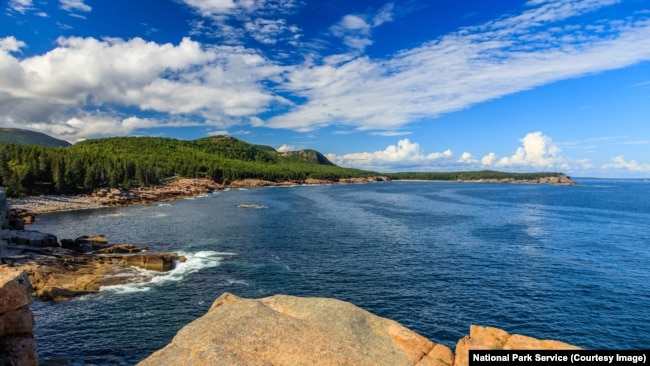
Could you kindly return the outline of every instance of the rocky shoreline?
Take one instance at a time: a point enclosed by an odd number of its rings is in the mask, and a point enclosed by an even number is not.
[[[184,262],[185,258],[174,253],[149,253],[149,248],[136,246],[129,243],[109,244],[105,235],[58,240],[55,235],[25,229],[25,224],[31,223],[38,214],[67,210],[94,209],[109,206],[124,206],[142,204],[149,204],[202,195],[221,189],[232,188],[310,184],[363,183],[384,180],[384,176],[367,178],[342,179],[335,182],[327,180],[313,180],[291,181],[280,183],[251,179],[220,184],[208,179],[174,179],[161,186],[128,190],[112,189],[101,189],[90,195],[70,196],[41,196],[8,200],[8,208],[3,204],[0,210],[7,213],[0,222],[4,222],[0,236],[0,269],[9,267],[23,270],[29,275],[34,296],[44,300],[62,301],[73,297],[97,292],[103,287],[147,280],[136,268],[162,272],[172,270],[178,262]]]
[[[235,365],[264,364],[284,365],[307,364],[336,365],[374,365],[378,364],[407,365],[468,366],[468,350],[579,349],[575,346],[561,342],[510,334],[498,328],[471,326],[469,335],[459,340],[454,353],[448,347],[433,342],[392,320],[379,317],[344,301],[324,298],[303,298],[281,295],[260,299],[246,299],[225,293],[216,300],[208,312],[179,331],[170,344],[146,358],[138,365]],[[22,202],[22,206],[12,203],[13,217],[6,221],[6,227],[0,237],[0,308],[0,364],[23,365],[38,365],[38,359],[33,332],[34,318],[29,308],[32,295],[45,300],[65,300],[75,296],[96,293],[101,287],[147,280],[137,268],[163,272],[172,269],[185,258],[173,253],[150,253],[148,248],[126,243],[111,244],[106,236],[100,235],[58,240],[54,235],[25,229],[21,214],[50,212],[65,209],[95,208],[110,205],[144,204],[204,194],[216,189],[208,182],[179,180],[179,185],[163,187],[157,194],[146,190],[98,192],[87,200],[76,197],[54,197]],[[249,187],[284,184],[251,180],[231,183],[225,187]],[[6,212],[4,192],[0,191],[0,224]],[[286,184],[333,184],[329,181],[304,181]],[[56,365],[68,365],[66,359]]]
[[[294,180],[279,182],[268,181],[259,179],[249,179],[219,183],[209,179],[195,179],[181,178],[173,179],[160,186],[136,188],[128,190],[120,189],[101,189],[89,195],[63,196],[52,195],[42,196],[33,196],[8,200],[11,215],[21,217],[28,223],[33,215],[59,211],[93,209],[110,206],[124,206],[142,204],[150,204],[197,196],[229,188],[244,188],[274,186],[341,184],[370,183],[375,182],[390,181],[391,179],[385,176],[372,176],[365,178],[344,178],[332,180],[316,179]],[[570,185],[576,185],[576,181],[564,176],[524,180],[516,180],[511,178],[497,179],[484,179],[458,182],[487,183]]]
[[[0,235],[0,270],[20,270],[26,272],[32,285],[33,296],[43,300],[63,301],[73,297],[100,292],[101,287],[148,281],[152,277],[137,269],[164,272],[174,269],[177,264],[186,261],[185,257],[172,253],[150,253],[148,247],[140,247],[127,243],[110,245],[104,235],[89,237],[85,236],[75,239],[63,239],[59,242],[55,235],[28,230],[4,229]]]
[[[380,317],[345,301],[328,298],[304,297],[277,295],[259,299],[246,299],[224,292],[212,305],[206,314],[182,328],[168,345],[141,361],[137,366],[188,365],[273,365],[282,366],[305,365],[342,365],[465,366],[469,364],[469,350],[576,350],[581,348],[562,342],[553,340],[541,340],[517,334],[512,335],[498,328],[471,325],[469,334],[458,341],[454,352],[446,346],[432,341],[392,320]]]
[[[74,239],[58,239],[54,234],[25,229],[25,222],[31,222],[35,214],[26,210],[33,209],[37,212],[53,209],[52,205],[42,205],[44,197],[31,201],[36,207],[24,207],[20,209],[12,207],[8,211],[4,191],[0,192],[0,272],[21,270],[28,275],[31,286],[32,295],[43,300],[66,300],[72,297],[99,292],[101,287],[136,282],[145,282],[152,278],[136,268],[152,271],[164,272],[174,269],[177,263],[184,262],[185,258],[174,253],[161,253],[149,252],[149,247],[139,247],[129,243],[109,244],[108,238],[104,235],[84,236]],[[81,201],[77,199],[69,202],[59,196],[45,202],[55,202],[54,208],[67,207],[78,208]]]
[[[375,315],[348,302],[330,298],[304,297],[278,295],[257,299],[248,299],[225,293],[215,300],[207,313],[181,328],[169,344],[138,363],[139,366],[188,365],[200,366],[263,365],[289,366],[298,365],[338,365],[469,366],[469,350],[580,350],[577,346],[554,340],[543,340],[507,332],[499,328],[471,325],[469,334],[458,341],[454,352],[446,346],[430,340],[395,321]],[[30,309],[32,286],[26,272],[9,267],[0,272],[0,326],[0,364],[17,366],[50,365],[64,366],[73,364],[65,357],[39,362],[36,342],[33,331],[36,320]]]
[[[143,204],[150,204],[197,196],[229,188],[240,188],[274,186],[310,185],[317,184],[336,184],[365,183],[390,180],[382,176],[363,178],[349,178],[333,180],[321,180],[315,179],[295,180],[280,182],[267,181],[258,179],[249,179],[219,183],[209,179],[195,179],[181,178],[173,179],[160,186],[136,188],[128,190],[120,189],[101,189],[89,195],[63,196],[52,195],[40,196],[33,196],[8,200],[9,210],[9,216],[16,216],[24,218],[29,222],[29,216],[52,212],[74,210],[93,209],[110,206],[125,206]]]

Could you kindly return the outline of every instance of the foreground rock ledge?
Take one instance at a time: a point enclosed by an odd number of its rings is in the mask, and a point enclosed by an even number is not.
[[[29,307],[31,300],[31,286],[26,273],[21,271],[9,268],[0,268],[0,365],[23,366],[31,366],[38,365],[38,360],[33,332],[34,322],[34,317]]]
[[[456,358],[445,345],[437,344],[391,320],[380,317],[344,301],[326,298],[305,298],[281,295],[258,299],[246,299],[224,292],[205,315],[182,328],[168,345],[140,362],[138,366],[183,365],[272,365],[276,366],[313,365],[382,365],[437,366],[468,365],[468,349],[574,349],[578,348],[558,341],[541,341],[526,336],[513,335],[496,328],[471,326],[470,335],[458,341]]]

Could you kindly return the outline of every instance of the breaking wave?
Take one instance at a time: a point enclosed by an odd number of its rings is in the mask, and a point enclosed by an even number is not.
[[[218,266],[224,257],[236,255],[233,253],[210,251],[201,251],[193,253],[178,252],[179,255],[186,257],[186,262],[177,262],[175,269],[165,272],[160,272],[136,268],[134,267],[135,274],[132,277],[129,283],[102,287],[100,291],[107,291],[121,294],[148,291],[157,286],[178,282],[186,280],[189,275],[195,273],[204,269]]]

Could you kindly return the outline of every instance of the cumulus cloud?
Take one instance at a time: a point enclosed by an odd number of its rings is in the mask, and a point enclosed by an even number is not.
[[[463,152],[463,153],[457,162],[461,163],[470,164],[474,164],[479,162],[471,153],[467,152]]]
[[[488,154],[481,158],[481,164],[484,166],[491,166],[494,162],[496,159],[496,154],[492,152]]]
[[[14,37],[12,36],[8,36],[10,37],[0,38],[0,52],[3,51],[6,53],[19,51],[22,48],[26,47],[26,44],[23,42],[18,40]]]
[[[386,149],[373,152],[369,152],[351,153],[340,156],[333,154],[327,154],[329,160],[339,165],[353,167],[368,169],[383,169],[389,167],[390,169],[398,167],[424,166],[450,160],[453,156],[453,152],[449,149],[442,152],[436,152],[425,155],[424,151],[417,142],[412,142],[408,139],[403,139],[398,141],[397,145],[389,145]]]
[[[139,38],[130,39],[58,38],[58,47],[45,54],[19,59],[8,53],[25,45],[11,36],[0,40],[0,121],[6,125],[40,122],[58,123],[75,116],[65,115],[66,111],[81,113],[86,110],[109,108],[114,105],[135,107],[143,111],[196,117],[208,124],[225,127],[239,123],[264,110],[272,103],[287,103],[284,99],[276,96],[261,85],[262,80],[272,78],[282,70],[254,52],[240,47],[205,47],[185,37],[178,45],[147,42]],[[130,125],[126,124],[115,132],[126,131]],[[65,129],[76,132],[81,136],[86,136],[85,131]],[[98,122],[89,119],[87,124]],[[162,120],[174,120],[164,116]]]
[[[500,159],[495,166],[528,166],[544,168],[556,166],[561,162],[561,150],[557,145],[553,144],[552,139],[539,131],[530,133],[520,140],[522,144],[511,157],[505,157]]]
[[[295,146],[291,145],[284,144],[277,148],[277,151],[282,152],[294,151],[296,150]]]
[[[34,122],[25,126],[34,130],[42,131],[50,135],[55,136],[73,143],[90,138],[107,137],[118,135],[124,135],[142,128],[148,128],[157,127],[161,124],[154,120],[139,118],[133,116],[122,118],[100,113],[94,114],[81,114],[55,124]]]
[[[286,83],[282,85],[285,92],[307,101],[268,121],[270,127],[309,131],[330,125],[347,125],[360,130],[380,129],[395,130],[408,123],[437,117],[443,114],[463,109],[479,103],[560,80],[627,66],[650,59],[650,18],[604,20],[597,24],[585,24],[579,16],[612,4],[615,0],[560,0],[551,2],[530,2],[522,13],[473,27],[468,27],[413,48],[399,52],[390,58],[376,59],[357,53],[312,59],[294,67],[286,74]],[[344,37],[352,37],[353,47],[362,48],[371,40],[366,36],[371,20],[360,16],[347,16],[342,19],[334,30]]]
[[[565,169],[569,167],[561,153],[561,149],[554,143],[551,138],[539,131],[529,133],[523,138],[519,140],[522,144],[511,157],[503,157],[497,160],[496,154],[491,153],[483,157],[481,160],[482,165],[487,166],[492,166],[500,168],[528,168],[543,169],[558,168]]]
[[[626,161],[623,156],[616,156],[611,159],[611,163],[604,164],[600,167],[603,169],[616,169],[627,170],[637,172],[650,172],[650,163],[640,163],[634,160]]]

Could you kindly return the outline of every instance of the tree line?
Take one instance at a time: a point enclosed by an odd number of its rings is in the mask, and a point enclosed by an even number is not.
[[[391,179],[400,180],[426,180],[449,181],[472,181],[484,179],[503,179],[526,180],[534,180],[547,177],[558,176],[564,175],[563,173],[553,172],[519,173],[504,172],[488,170],[482,170],[480,171],[441,172],[403,172],[387,174]]]
[[[228,136],[217,136],[190,141],[152,137],[117,137],[84,141],[68,147],[51,147],[0,143],[0,186],[4,186],[9,196],[49,194],[71,194],[88,193],[99,188],[131,188],[141,186],[160,185],[167,177],[178,176],[190,178],[209,178],[219,182],[252,178],[276,181],[314,179],[332,179],[370,176],[378,173],[339,167],[332,164],[315,163],[308,159],[309,154],[285,157],[269,147],[250,144]]]

